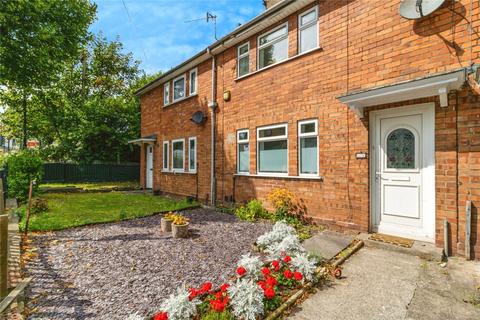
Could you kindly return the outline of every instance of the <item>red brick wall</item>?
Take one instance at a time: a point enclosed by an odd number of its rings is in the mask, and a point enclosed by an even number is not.
[[[331,0],[319,2],[319,29],[320,49],[236,81],[236,48],[231,48],[217,56],[217,93],[218,97],[216,155],[217,199],[221,201],[230,196],[241,202],[253,198],[264,199],[273,187],[286,187],[304,200],[310,216],[323,223],[365,231],[369,230],[369,175],[368,160],[356,160],[355,153],[369,151],[368,110],[364,119],[360,119],[335,98],[348,92],[390,84],[469,66],[471,62],[480,63],[478,38],[480,21],[479,1],[464,0],[449,3],[430,17],[419,21],[405,20],[398,15],[399,0]],[[479,231],[476,204],[480,203],[480,172],[479,139],[480,111],[478,97],[468,90],[451,95],[449,108],[440,108],[437,103],[435,120],[436,148],[436,242],[440,247],[443,242],[443,218],[450,221],[451,250],[459,254],[463,253],[465,224],[464,217],[466,199],[474,201],[475,254],[480,258]],[[312,118],[319,119],[319,168],[323,180],[234,176],[236,169],[236,130],[250,129],[250,174],[256,174],[256,128],[260,126],[288,122],[289,164],[289,175],[298,175],[297,121]],[[162,91],[160,87],[142,98],[142,134],[158,133],[160,142],[164,135],[171,139],[197,132],[203,141],[198,150],[205,154],[198,158],[206,163],[199,170],[201,197],[209,193],[209,121],[203,128],[189,127],[187,117],[194,110],[191,99],[164,109],[160,108]],[[160,174],[161,163],[155,165],[155,188],[182,194],[191,194],[193,177],[182,175],[175,177]],[[199,82],[201,92],[198,99],[204,109],[209,98],[210,62],[199,68],[200,77]],[[297,53],[297,14],[287,18],[289,29],[289,56],[294,57]],[[250,39],[250,71],[256,70],[256,36]],[[414,103],[438,100],[434,97],[417,101],[407,101],[371,109],[388,108]],[[226,90],[231,91],[231,101],[224,102],[221,95]],[[161,147],[156,151],[156,159],[160,159]],[[468,21],[472,22],[472,33],[468,27]],[[259,35],[268,30],[258,30]]]

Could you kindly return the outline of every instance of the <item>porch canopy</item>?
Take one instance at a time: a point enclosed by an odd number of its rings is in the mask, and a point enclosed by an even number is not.
[[[139,145],[146,144],[151,144],[155,143],[157,139],[157,135],[156,134],[152,134],[154,135],[151,135],[128,141],[128,143]]]
[[[409,100],[434,96],[439,96],[441,107],[448,107],[448,93],[452,90],[460,89],[466,80],[466,68],[457,70],[440,74],[432,75],[423,78],[411,80],[395,84],[375,88],[357,92],[353,92],[337,97],[338,100],[348,105],[350,109],[356,113],[360,118],[364,117],[364,108],[367,107]]]

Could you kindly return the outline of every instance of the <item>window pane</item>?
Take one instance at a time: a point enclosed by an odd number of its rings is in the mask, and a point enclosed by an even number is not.
[[[190,91],[191,93],[195,93],[196,91],[196,81],[197,75],[196,77],[196,72],[192,72],[190,75]]]
[[[174,142],[172,143],[173,153],[173,168],[176,169],[183,169],[183,142]]]
[[[308,23],[313,21],[316,20],[316,11],[314,10],[302,16],[300,20],[301,20],[301,26],[303,26]]]
[[[169,84],[168,84],[164,86],[164,104],[168,104],[170,99],[169,96]]]
[[[195,140],[190,140],[189,145],[189,169],[193,169],[192,170],[196,168],[196,149]]]
[[[260,42],[259,40],[260,45],[266,44],[266,43],[276,39],[287,34],[287,26],[285,26],[275,31],[260,38]]]
[[[239,140],[247,140],[248,138],[248,132],[240,132],[239,135]]]
[[[259,142],[259,169],[261,172],[282,173],[287,173],[287,140],[281,140],[277,141]]]
[[[245,45],[241,47],[240,46],[238,54],[241,55],[242,55],[248,52],[248,45]]]
[[[310,122],[312,123],[307,123],[301,124],[301,128],[300,131],[302,134],[307,133],[314,133],[315,131],[315,126],[316,126],[315,122]]]
[[[315,24],[311,26],[300,31],[300,51],[303,52],[307,51],[316,47],[317,47],[317,27]]]
[[[259,51],[259,67],[262,68],[286,59],[288,56],[288,49],[287,38],[264,48]]]
[[[246,56],[239,59],[239,68],[238,75],[240,76],[245,75],[249,73],[249,58],[250,57]]]
[[[168,169],[168,144],[164,144],[163,147],[163,167],[164,169]]]
[[[185,82],[184,78],[183,78],[174,82],[174,100],[176,100],[184,97],[185,95]]]
[[[317,174],[317,163],[318,159],[317,144],[317,137],[312,137],[308,138],[300,138],[300,160],[301,158],[300,167],[300,173],[305,174]]]
[[[282,136],[286,135],[286,127],[282,126],[282,127],[273,128],[269,129],[265,129],[259,130],[259,138],[264,138],[271,137]]]
[[[402,169],[415,169],[415,136],[410,130],[403,128],[400,129],[397,129],[390,133],[387,138],[387,168]]]
[[[238,171],[241,172],[249,172],[249,144],[247,143],[243,143],[238,145],[238,164],[239,162]]]

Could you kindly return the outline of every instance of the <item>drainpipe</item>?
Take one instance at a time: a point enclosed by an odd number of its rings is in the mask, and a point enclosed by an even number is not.
[[[215,207],[216,199],[216,186],[215,163],[215,136],[216,114],[217,103],[216,98],[216,58],[211,52],[209,47],[207,50],[210,55],[211,55],[212,59],[212,75],[211,84],[212,86],[211,99],[208,103],[208,107],[211,109],[211,192],[210,190],[211,198],[211,205]]]

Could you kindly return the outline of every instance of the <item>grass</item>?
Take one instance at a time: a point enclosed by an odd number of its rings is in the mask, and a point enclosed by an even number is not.
[[[125,181],[123,182],[96,182],[74,183],[49,183],[41,184],[40,187],[42,189],[54,188],[73,187],[79,188],[87,190],[104,189],[111,189],[117,187],[139,188],[139,183],[136,181]]]
[[[30,218],[29,231],[48,231],[59,230],[93,224],[110,222],[114,222],[153,215],[156,212],[174,211],[199,206],[196,202],[188,203],[186,199],[180,200],[175,200],[170,198],[139,193],[138,194],[119,192],[112,192],[108,193],[85,193],[63,194],[46,194],[41,197],[48,200],[48,211],[37,214],[32,214]],[[20,227],[23,231],[25,224],[25,205],[18,210],[21,219],[20,223]]]

